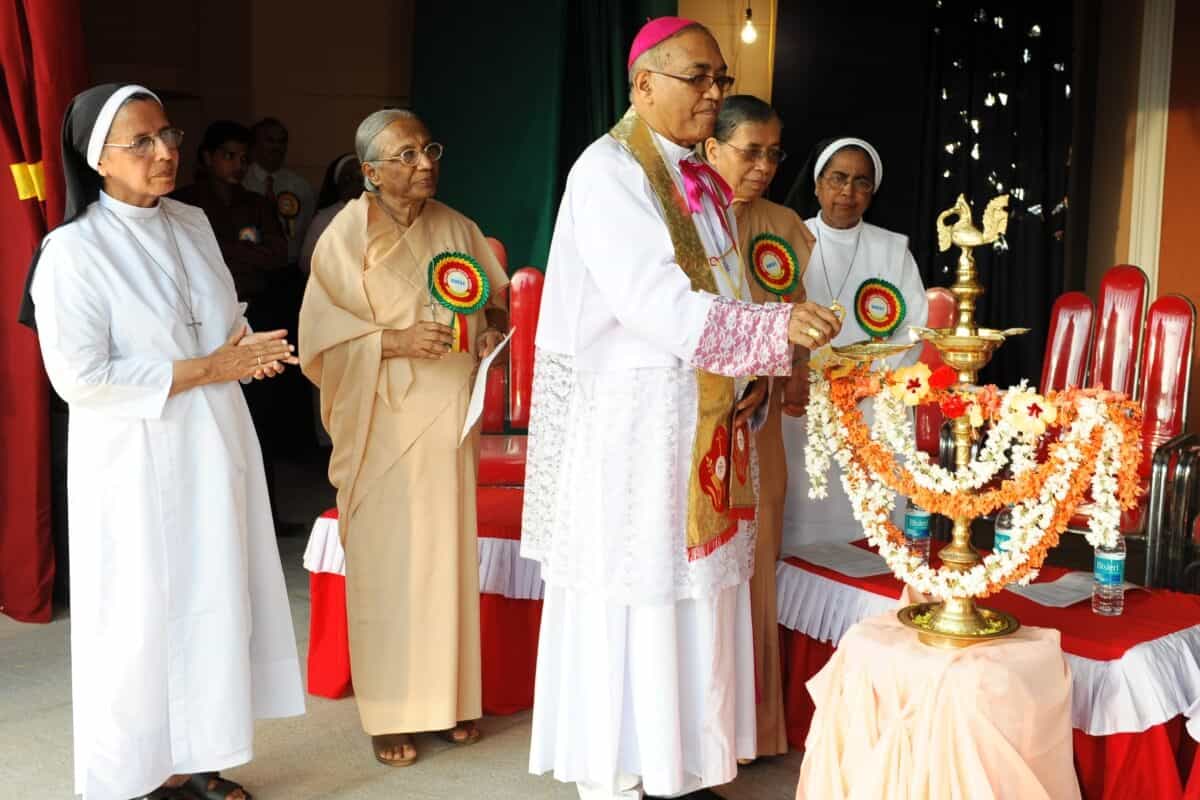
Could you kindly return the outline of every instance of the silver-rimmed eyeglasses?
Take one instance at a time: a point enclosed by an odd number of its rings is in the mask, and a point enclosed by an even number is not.
[[[127,150],[136,157],[144,158],[154,154],[156,140],[161,141],[168,150],[178,150],[184,138],[184,131],[178,128],[168,127],[154,134],[140,135],[129,144],[106,143],[102,146]]]
[[[396,155],[370,159],[373,162],[384,162],[395,161],[409,167],[417,166],[422,153],[428,157],[431,162],[438,162],[444,153],[444,147],[441,143],[431,142],[419,149],[414,147],[406,148]]]

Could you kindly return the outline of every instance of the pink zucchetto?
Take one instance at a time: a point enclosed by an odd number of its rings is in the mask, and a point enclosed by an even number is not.
[[[632,67],[635,61],[644,53],[687,27],[700,24],[692,20],[680,17],[665,16],[650,20],[643,26],[633,40],[627,64],[627,69]]]

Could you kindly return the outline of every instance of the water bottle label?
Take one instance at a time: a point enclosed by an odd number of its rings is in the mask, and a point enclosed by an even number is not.
[[[998,553],[1007,550],[1011,536],[1011,532],[1003,529],[996,529],[994,536],[994,551]]]
[[[931,516],[929,512],[919,511],[914,512],[910,510],[905,517],[905,535],[908,539],[917,540],[929,538],[930,534],[930,522]]]
[[[1124,578],[1125,554],[1121,553],[1108,554],[1096,553],[1094,563],[1094,574],[1096,582],[1105,586],[1116,586],[1121,584]]]

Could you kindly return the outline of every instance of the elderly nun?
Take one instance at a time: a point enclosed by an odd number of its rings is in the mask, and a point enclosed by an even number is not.
[[[284,330],[249,334],[232,278],[204,212],[166,197],[174,188],[183,132],[172,126],[158,97],[140,86],[107,84],[84,91],[67,108],[62,141],[67,193],[65,223],[46,236],[32,269],[21,321],[35,323],[49,381],[69,405],[68,479],[75,788],[87,800],[123,800],[140,796],[242,799],[251,795],[216,772],[251,760],[254,719],[303,714],[303,697],[292,621],[270,511],[260,449],[238,380],[271,378],[295,361]]]
[[[906,343],[911,342],[910,327],[925,325],[928,311],[924,285],[906,236],[865,222],[863,218],[883,180],[883,165],[876,148],[861,138],[838,138],[817,144],[811,163],[812,193],[820,210],[804,222],[816,238],[803,284],[810,300],[823,305],[838,304],[848,311],[844,327],[831,344],[838,346],[873,337]],[[805,420],[785,417],[783,425],[789,465],[787,502],[784,519],[784,553],[790,553],[807,543],[833,541],[851,542],[864,536],[839,480],[830,482],[828,499],[819,502],[809,501],[807,476],[804,469]],[[891,369],[916,362],[920,348],[916,346],[903,355],[889,359]],[[801,198],[809,203],[807,186]],[[899,520],[903,514],[902,506],[895,511]]]
[[[337,491],[340,536],[344,545],[351,666],[360,719],[381,764],[406,767],[418,757],[412,733],[437,730],[455,744],[472,744],[480,735],[473,721],[482,714],[475,488],[477,458],[475,437],[460,441],[477,362],[499,344],[506,321],[502,292],[508,281],[476,223],[434,199],[443,149],[415,113],[385,109],[368,116],[358,128],[355,145],[367,191],[347,203],[317,242],[300,317],[299,348],[302,370],[320,389],[321,418],[334,443],[328,474]]]

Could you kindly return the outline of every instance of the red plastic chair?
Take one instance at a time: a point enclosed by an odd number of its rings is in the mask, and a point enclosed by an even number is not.
[[[1137,370],[1141,352],[1142,332],[1148,292],[1148,279],[1140,268],[1130,265],[1119,265],[1110,268],[1102,279],[1098,305],[1099,309],[1096,332],[1090,359],[1092,370],[1087,384],[1134,396],[1137,384]]]
[[[1143,408],[1143,457],[1141,467],[1143,477],[1148,476],[1153,453],[1168,440],[1183,432],[1187,424],[1188,398],[1197,313],[1194,304],[1183,295],[1171,294],[1159,298],[1151,306],[1147,316],[1145,348],[1141,368],[1141,382],[1138,392]]]
[[[1051,391],[1085,386],[1091,351],[1095,309],[1091,300],[1084,292],[1068,292],[1058,298],[1052,308],[1044,358],[1040,389],[1043,395]]]
[[[1156,454],[1166,442],[1183,433],[1187,423],[1187,404],[1196,326],[1196,308],[1188,298],[1175,294],[1162,296],[1150,307],[1145,326],[1146,345],[1140,364],[1141,381],[1137,392],[1143,409],[1141,476],[1145,490],[1137,508],[1122,515],[1121,530],[1126,535],[1147,532],[1162,521],[1147,519],[1147,502],[1153,496],[1161,496],[1167,491],[1165,486],[1155,484],[1151,479]],[[1078,532],[1086,531],[1087,519],[1078,514],[1071,522],[1071,530]],[[1166,470],[1155,476],[1158,483],[1172,479]]]
[[[484,424],[481,440],[478,478],[480,526],[485,527],[484,508],[504,508],[506,502],[520,505],[524,479],[526,431],[529,420],[529,405],[532,386],[535,337],[544,277],[540,270],[526,266],[512,275],[509,291],[509,323],[514,332],[505,353],[493,365],[489,374],[484,407]],[[494,495],[498,490],[509,500],[500,503]],[[510,509],[505,509],[505,516],[511,516]]]
[[[936,460],[939,455],[939,440],[943,417],[939,407],[935,402],[917,406],[915,414],[916,438],[918,449],[928,454]],[[951,326],[954,320],[956,302],[952,293],[947,288],[935,287],[927,290],[928,314],[926,326],[932,328],[943,328]],[[944,363],[936,347],[928,342],[922,344],[919,361],[928,365],[931,370],[935,370]]]

